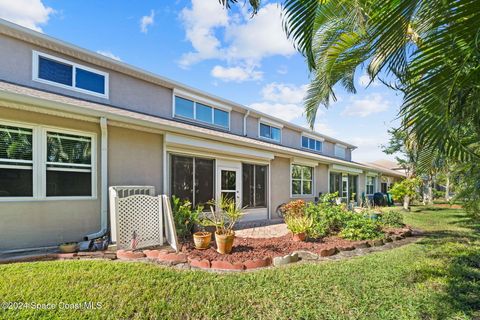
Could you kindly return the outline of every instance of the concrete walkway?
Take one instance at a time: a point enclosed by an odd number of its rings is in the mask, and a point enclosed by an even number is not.
[[[285,223],[278,224],[265,226],[249,228],[235,231],[235,235],[239,237],[248,238],[265,238],[280,237],[288,234],[289,232]]]

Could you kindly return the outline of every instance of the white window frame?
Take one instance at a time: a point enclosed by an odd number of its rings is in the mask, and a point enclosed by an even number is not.
[[[283,127],[272,123],[267,121],[261,120],[258,124],[258,137],[267,141],[271,141],[276,142],[281,144],[282,142],[282,138],[283,134],[282,129]],[[275,140],[275,139],[262,136],[260,135],[261,131],[260,129],[262,124],[270,127],[271,128],[275,128],[279,129],[280,133],[280,140]]]
[[[325,140],[321,138],[305,134],[302,134],[300,138],[300,147],[303,149],[311,151],[318,153],[323,153],[324,142]],[[308,147],[303,147],[303,140],[304,136],[306,138],[315,140],[317,143],[317,141],[321,143],[321,147],[320,150],[312,149]]]
[[[335,157],[343,159],[346,159],[347,155],[347,147],[343,145],[339,144],[335,144],[334,149],[334,153]],[[339,155],[337,152],[337,150],[341,150],[339,149],[343,150],[343,155]]]
[[[0,202],[31,201],[47,201],[70,200],[97,200],[97,137],[96,133],[75,130],[45,125],[40,125],[0,119],[0,124],[28,129],[32,129],[33,136],[32,141],[33,176],[32,180],[33,188],[33,197],[0,197]],[[46,196],[46,184],[47,162],[46,156],[47,148],[47,132],[53,132],[87,137],[91,139],[91,177],[91,196]]]
[[[109,99],[109,74],[105,72],[95,69],[70,61],[54,56],[41,52],[33,50],[32,53],[32,80],[38,82],[43,83],[78,92],[99,97],[102,98]],[[47,59],[72,66],[72,86],[67,85],[44,79],[38,77],[39,71],[39,57],[43,57]],[[103,94],[76,87],[76,69],[78,68],[104,76],[105,82],[104,84],[105,88],[105,93]]]
[[[291,163],[290,166],[290,197],[293,198],[298,198],[313,197],[315,193],[315,167],[300,163]],[[300,179],[293,179],[293,167],[294,165],[298,166],[307,167],[311,168],[312,172],[312,176],[311,183],[312,181],[312,186],[311,188],[312,192],[311,194],[307,194],[303,193],[303,181],[311,181],[309,180],[303,179],[303,169],[302,172],[302,176],[300,180],[301,181],[301,194],[293,194],[293,180],[298,180]]]
[[[172,100],[172,116],[175,118],[185,120],[192,122],[203,124],[211,127],[230,131],[231,125],[231,109],[224,107],[217,107],[202,101],[198,101],[190,96],[184,96],[180,94],[174,92]],[[191,118],[176,114],[175,105],[176,105],[175,98],[177,97],[188,100],[193,102],[193,118]],[[198,103],[211,108],[212,112],[211,119],[212,117],[212,123],[206,122],[202,120],[197,119],[197,103]],[[215,124],[215,109],[226,112],[228,115],[228,127],[223,126]]]
[[[376,193],[377,192],[377,188],[378,176],[372,175],[367,175],[365,179],[365,194],[368,195],[372,195]],[[373,193],[368,193],[368,186],[372,185],[370,184],[369,183],[369,178],[373,178],[374,179],[373,186]]]

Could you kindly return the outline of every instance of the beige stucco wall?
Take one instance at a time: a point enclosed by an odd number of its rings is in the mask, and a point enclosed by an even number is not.
[[[283,203],[287,203],[292,200],[302,199],[306,201],[312,201],[315,199],[312,197],[296,197],[292,198],[290,194],[290,165],[291,161],[289,158],[285,158],[276,156],[271,162],[271,208],[272,212],[271,217],[276,219],[276,209],[279,205]],[[315,185],[319,187],[319,182],[315,180]],[[318,169],[316,169],[314,174],[318,174]]]
[[[316,167],[315,172],[315,180],[316,190],[315,196],[318,196],[319,193],[325,194],[329,192],[329,174],[328,165],[324,164],[320,164]]]
[[[82,240],[85,235],[98,231],[100,227],[100,198],[101,194],[99,174],[100,161],[97,157],[97,199],[79,200],[53,200],[31,201],[11,201],[7,202],[0,200],[0,251],[5,250],[56,245],[63,242]],[[0,119],[52,126],[68,129],[72,129],[95,133],[99,138],[100,132],[99,124],[15,110],[3,108],[0,101]],[[97,156],[100,148],[99,142],[97,143]]]
[[[88,63],[41,47],[37,47],[27,43],[11,38],[4,36],[0,36],[1,59],[0,60],[0,79],[36,88],[97,102],[109,104],[120,107],[162,117],[172,117],[172,90],[161,86],[157,85]],[[35,50],[87,66],[102,71],[109,73],[109,99],[94,96],[38,82],[32,80],[32,50]]]
[[[117,127],[109,126],[108,165],[109,186],[122,185],[153,185],[156,189],[156,193],[163,193],[163,151],[163,136],[159,134],[139,131]]]

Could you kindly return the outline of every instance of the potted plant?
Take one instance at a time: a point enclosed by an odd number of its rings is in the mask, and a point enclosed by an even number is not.
[[[68,242],[66,243],[60,244],[59,247],[60,252],[65,253],[73,253],[77,251],[78,243],[76,242]]]
[[[217,252],[224,254],[229,254],[232,250],[235,234],[233,229],[235,224],[239,219],[243,212],[243,208],[238,207],[233,199],[230,199],[222,197],[219,202],[212,201],[210,208],[211,214],[205,215],[201,225],[208,226],[215,226],[215,239],[217,247]]]
[[[212,233],[207,231],[206,232],[205,227],[208,222],[203,219],[200,218],[200,213],[203,212],[203,206],[199,206],[196,211],[195,219],[196,224],[201,227],[201,230],[194,233],[193,234],[193,238],[195,246],[196,249],[203,250],[210,248],[211,238]]]
[[[307,231],[311,228],[312,224],[313,223],[311,218],[304,216],[287,216],[285,219],[285,223],[287,224],[287,228],[289,229],[292,234],[294,242],[295,241],[305,241]]]

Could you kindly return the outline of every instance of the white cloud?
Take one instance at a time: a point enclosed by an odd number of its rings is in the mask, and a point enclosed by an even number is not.
[[[270,115],[286,121],[290,121],[301,118],[303,115],[304,110],[303,105],[303,97],[306,91],[307,85],[302,85],[298,86],[290,84],[277,83],[273,82],[266,85],[261,89],[261,93],[263,101],[251,104],[250,107]]]
[[[254,103],[250,105],[250,107],[264,113],[281,119],[287,121],[291,121],[301,117],[303,113],[303,109],[301,106],[294,104],[270,103],[271,102],[260,102],[258,103]]]
[[[271,3],[266,5],[258,11],[257,15],[251,19],[249,17],[240,23],[232,23],[226,30],[226,40],[230,43],[226,51],[229,58],[234,59],[243,59],[257,61],[269,56],[278,55],[290,56],[296,52],[291,42],[288,40],[282,27],[281,16],[281,8],[276,4]]]
[[[122,61],[120,57],[116,55],[109,51],[98,50],[97,53],[110,58],[118,61]]]
[[[253,68],[247,67],[243,68],[239,66],[233,67],[225,67],[217,65],[211,70],[211,75],[216,78],[220,79],[226,82],[232,81],[237,82],[241,82],[251,80],[258,80],[262,78],[263,74],[262,72],[258,71]]]
[[[41,0],[0,0],[0,18],[4,19],[23,26],[37,31],[42,32],[40,25],[43,25],[47,23],[50,17],[55,11],[51,8],[44,5]]]
[[[190,52],[183,55],[179,62],[181,67],[187,67],[195,63],[206,59],[219,58],[221,55],[221,42],[215,35],[215,29],[219,27],[224,27],[228,25],[228,14],[226,10],[215,1],[196,0],[192,0],[192,7],[183,9],[180,14],[180,18],[185,27],[186,34],[186,38],[192,45],[194,52]]]
[[[296,52],[293,46],[287,38],[282,28],[281,17],[281,8],[275,4],[267,4],[259,10],[258,14],[252,19],[243,7],[240,13],[233,13],[222,8],[216,1],[192,0],[192,6],[181,11],[180,19],[185,28],[186,38],[192,45],[193,50],[182,55],[179,61],[181,67],[186,68],[201,61],[212,59],[228,62],[229,69],[239,66],[260,66],[262,59],[266,57],[277,55],[289,56]]]
[[[390,107],[391,103],[382,95],[377,93],[369,94],[364,97],[365,98],[358,99],[353,96],[350,100],[350,104],[343,110],[342,115],[349,116],[353,116],[366,117],[372,114],[379,113],[385,111]]]
[[[302,85],[298,86],[290,84],[286,84],[273,82],[264,86],[261,91],[262,96],[264,100],[279,102],[284,103],[301,104],[305,95],[308,85]]]
[[[374,82],[370,83],[371,80],[369,75],[365,74],[361,75],[358,80],[359,85],[365,88],[368,87],[376,87],[380,86],[380,83],[377,81],[372,81]]]
[[[148,30],[149,26],[153,25],[155,16],[155,14],[154,10],[151,10],[150,15],[142,16],[142,18],[140,20],[140,28],[141,32],[146,33],[148,33]]]

